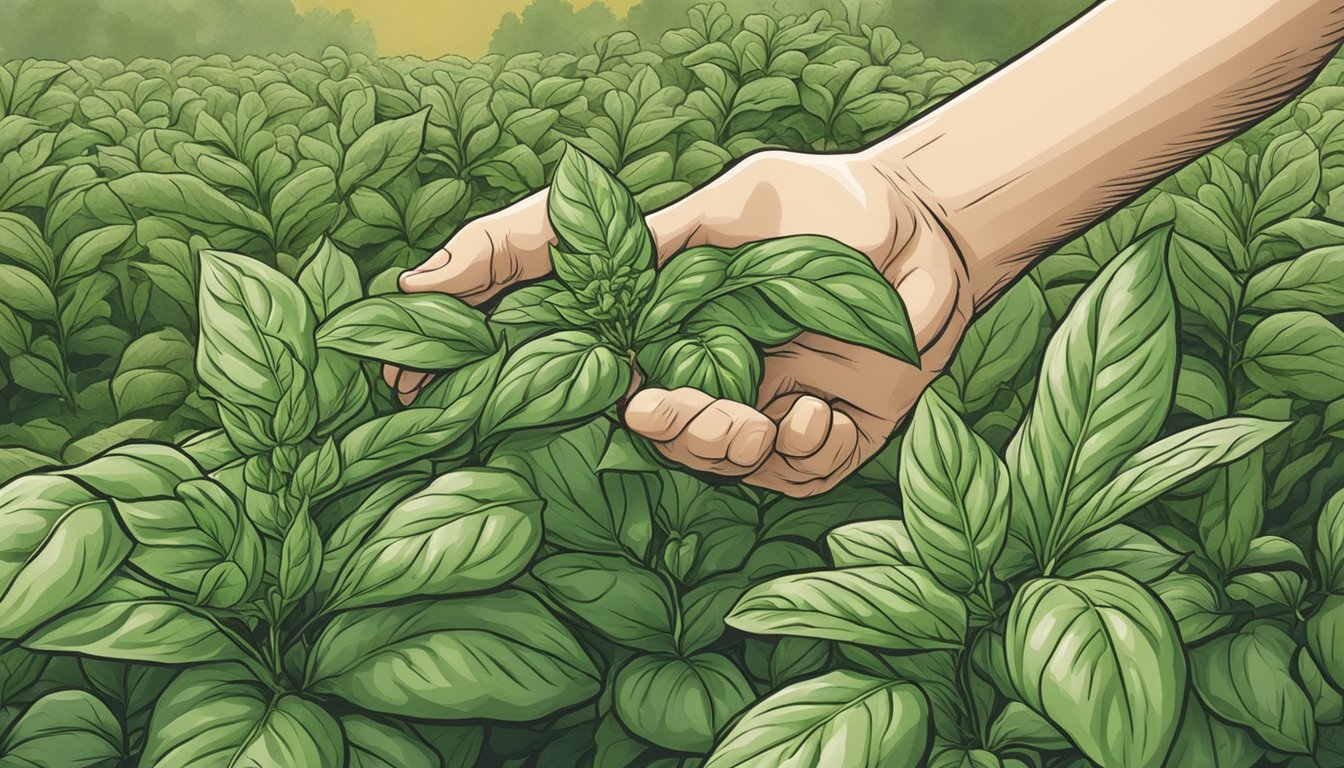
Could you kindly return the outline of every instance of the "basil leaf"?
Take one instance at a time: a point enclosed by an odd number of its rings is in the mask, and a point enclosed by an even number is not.
[[[1314,402],[1327,402],[1344,398],[1344,333],[1329,319],[1315,312],[1291,311],[1271,315],[1257,324],[1246,339],[1243,350],[1243,369],[1252,382],[1270,394],[1291,396]]]
[[[205,396],[218,402],[224,427],[236,445],[250,453],[260,453],[275,446],[296,442],[307,436],[316,424],[315,395],[311,374],[316,362],[312,312],[299,288],[286,277],[252,258],[207,250],[202,253],[198,310],[201,332],[195,363]]]
[[[1121,524],[1106,528],[1084,539],[1072,548],[1060,563],[1056,571],[1059,576],[1069,577],[1099,570],[1112,570],[1121,572],[1140,582],[1149,583],[1160,579],[1174,571],[1185,560],[1183,556],[1174,552],[1156,538],[1136,528]]]
[[[347,765],[351,768],[442,768],[442,758],[406,724],[352,714],[340,717],[340,724],[348,745]]]
[[[482,315],[455,298],[439,293],[379,295],[354,303],[337,312],[317,329],[316,340],[319,347],[334,349],[354,356],[374,359],[420,370],[437,370],[457,368],[485,357],[496,350]]]
[[[1328,595],[1307,621],[1307,641],[1312,655],[1324,673],[1336,688],[1344,689],[1344,596],[1336,595]]]
[[[826,542],[835,566],[840,568],[867,565],[923,565],[904,519],[864,521],[847,524],[834,529],[826,534]]]
[[[541,538],[540,513],[544,503],[520,477],[504,470],[462,470],[440,476],[428,486],[395,505],[369,533],[347,561],[326,602],[326,611],[336,611],[391,602],[405,597],[442,595],[491,589],[517,576],[532,558]]]
[[[706,653],[683,657],[667,654],[638,656],[622,667],[615,677],[613,692],[613,707],[621,722],[635,735],[665,749],[703,753],[713,746],[716,734],[738,713],[755,700],[755,694],[742,672],[727,658],[718,654]]]
[[[836,671],[785,687],[749,709],[721,741],[706,763],[704,768],[746,768],[771,765],[825,765],[832,755],[846,755],[846,764],[859,768],[913,768],[923,762],[931,746],[929,701],[916,685],[847,671]],[[888,724],[885,728],[873,729],[873,723]]]
[[[1305,310],[1326,315],[1344,313],[1344,247],[1332,246],[1309,251],[1290,260],[1271,265],[1252,276],[1246,285],[1245,306],[1249,309],[1269,311]]]
[[[567,252],[600,256],[610,264],[613,274],[641,272],[653,266],[653,241],[640,210],[628,190],[594,159],[570,145],[559,162],[548,195],[548,213],[550,221]],[[582,288],[583,284],[569,284],[572,289]],[[564,282],[566,274],[556,271]]]
[[[0,530],[7,532],[0,539],[0,638],[16,638],[54,616],[59,616],[98,589],[131,552],[131,544],[121,527],[110,503],[98,500],[85,487],[63,477],[30,474],[0,488]]]
[[[755,343],[767,347],[781,345],[793,339],[803,331],[802,327],[775,308],[757,288],[743,288],[728,294],[719,296],[692,313],[685,321],[684,330],[690,334],[700,335],[712,328],[727,326],[735,328]]]
[[[890,650],[930,650],[960,647],[967,628],[966,609],[960,598],[939,585],[928,571],[915,566],[866,566],[785,576],[759,585],[746,592],[726,620],[730,626],[748,632],[807,637],[873,646]]]
[[[1009,486],[1007,471],[992,449],[932,390],[925,393],[917,405],[902,446],[899,474],[905,525],[920,557],[937,579],[950,588],[966,594],[978,590],[985,582],[1005,543],[1009,516],[1008,502]]]
[[[623,558],[607,555],[564,553],[546,558],[533,567],[532,572],[559,606],[613,641],[634,648],[653,651],[676,651],[674,632],[678,608],[664,581],[654,572],[631,564]]]
[[[1344,593],[1344,488],[1328,499],[1316,525],[1317,561],[1324,586],[1332,592]]]
[[[378,188],[390,182],[415,162],[423,145],[430,108],[426,107],[417,113],[375,124],[351,143],[345,153],[339,179],[339,189],[347,194],[358,186]]]
[[[194,768],[217,763],[222,758],[235,765],[277,766],[282,765],[343,765],[346,741],[337,722],[317,704],[294,694],[276,694],[260,683],[251,679],[247,671],[229,664],[187,669],[167,687],[155,708],[141,764],[158,768]]]
[[[1243,626],[1234,634],[1217,637],[1191,650],[1194,689],[1211,712],[1224,720],[1249,728],[1276,750],[1308,754],[1313,751],[1316,735],[1312,703],[1292,674],[1292,658],[1297,645],[1279,626],[1267,621],[1254,621]]]
[[[1232,623],[1232,614],[1219,612],[1219,595],[1214,586],[1202,577],[1183,573],[1172,573],[1153,584],[1152,588],[1176,621],[1183,643],[1190,646],[1220,631]]]
[[[1031,409],[1007,448],[1007,463],[1014,485],[1014,512],[1010,525],[1015,536],[1025,542],[1043,565],[1065,548],[1058,541],[1077,537],[1078,513],[1132,454],[1155,439],[1170,406],[1176,373],[1176,307],[1164,259],[1171,230],[1165,228],[1148,234],[1113,259],[1081,294],[1046,348],[1043,369],[1070,371],[1069,377],[1042,377]]]
[[[504,365],[498,384],[481,410],[479,431],[483,438],[530,427],[578,420],[599,413],[614,404],[628,389],[630,381],[630,363],[605,346],[593,334],[583,331],[563,331],[528,342],[513,353]]]
[[[318,320],[324,320],[341,308],[360,299],[363,294],[358,270],[351,257],[336,247],[328,237],[324,236],[316,242],[304,261],[304,265],[296,281],[309,300]]]
[[[123,729],[120,722],[102,701],[88,692],[76,690],[65,690],[46,694],[33,703],[7,730],[0,742],[0,763],[15,766],[88,768],[115,764],[122,758]]]
[[[742,332],[728,325],[709,328],[694,336],[682,336],[649,345],[640,351],[639,361],[647,376],[647,384],[668,389],[692,387],[716,398],[725,398],[748,404],[756,403],[762,372],[762,360],[759,352]]]
[[[522,592],[507,590],[474,597],[411,603],[340,613],[322,632],[312,650],[307,677],[313,691],[340,697],[367,710],[415,718],[533,720],[587,700],[599,692],[598,673],[572,635],[534,598]]]
[[[1046,716],[1068,736],[1088,758],[1105,767],[1161,765],[1174,739],[1184,705],[1187,672],[1184,653],[1171,618],[1150,592],[1120,572],[1097,571],[1074,579],[1041,579],[1030,582],[1014,597],[1006,629],[1008,669],[1012,683],[1024,702]]]

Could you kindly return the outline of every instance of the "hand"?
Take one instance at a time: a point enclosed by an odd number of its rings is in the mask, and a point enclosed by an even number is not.
[[[827,491],[882,448],[901,419],[948,361],[970,320],[972,305],[965,268],[946,232],[903,183],[863,156],[768,152],[751,157],[692,195],[647,217],[662,261],[686,248],[704,244],[730,248],[766,238],[804,234],[831,236],[865,253],[900,294],[910,315],[923,361],[920,369],[872,350],[809,333],[767,351],[756,408],[689,389],[643,389],[630,398],[624,415],[629,428],[653,441],[663,455],[692,469],[743,478],[747,483],[798,497]],[[547,244],[552,242],[544,190],[505,210],[471,222],[424,265],[402,276],[401,289],[410,292],[441,291],[478,305],[518,281],[539,278],[550,272]],[[386,367],[385,379],[408,404],[430,379],[428,374]]]

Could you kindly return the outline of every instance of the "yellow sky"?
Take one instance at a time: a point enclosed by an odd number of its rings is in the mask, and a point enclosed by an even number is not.
[[[474,57],[484,55],[491,35],[502,17],[509,12],[520,12],[531,0],[293,0],[300,12],[322,6],[334,10],[350,9],[359,20],[370,23],[376,36],[379,53],[385,55],[415,54],[429,58],[451,53]],[[604,0],[617,15],[623,14],[639,0]],[[570,0],[575,7],[586,6],[592,0]]]

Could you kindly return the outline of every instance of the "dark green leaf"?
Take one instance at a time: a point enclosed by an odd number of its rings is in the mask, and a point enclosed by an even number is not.
[[[1250,728],[1275,749],[1286,752],[1311,753],[1317,732],[1311,702],[1291,673],[1291,666],[1296,644],[1279,626],[1265,621],[1255,621],[1240,627],[1236,633],[1218,637],[1191,650],[1191,662],[1195,689],[1210,712],[1227,721]]]
[[[598,692],[597,672],[574,638],[540,603],[525,593],[508,590],[487,595],[356,610],[339,614],[323,631],[312,651],[307,678],[314,691],[340,697],[368,710],[415,718],[533,720],[589,699]]]
[[[712,747],[717,733],[738,713],[755,699],[755,694],[740,670],[723,655],[705,653],[683,658],[668,654],[638,656],[621,668],[614,682],[614,709],[621,722],[634,734],[658,746],[676,751],[704,753]]]
[[[17,768],[101,768],[116,764],[122,755],[123,727],[104,703],[90,693],[77,690],[65,690],[48,694],[34,702],[8,729],[0,743],[0,763]]]

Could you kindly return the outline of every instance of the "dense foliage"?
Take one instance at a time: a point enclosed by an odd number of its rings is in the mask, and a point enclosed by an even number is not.
[[[1038,766],[1337,765],[1344,760],[1344,413],[1344,67],[1333,64],[1310,93],[1050,257],[973,325],[951,369],[921,401],[902,436],[837,490],[809,499],[785,499],[668,468],[613,418],[634,366],[659,384],[692,384],[743,400],[753,389],[761,349],[808,328],[913,358],[901,303],[856,252],[818,237],[685,252],[657,272],[639,212],[680,196],[740,155],[760,147],[850,148],[889,131],[987,69],[925,58],[885,28],[849,28],[823,14],[774,20],[701,6],[656,49],[617,34],[582,55],[376,61],[330,49],[320,59],[10,62],[0,75],[0,359],[4,361],[0,565],[0,764],[51,766],[343,765],[362,766]],[[461,225],[552,180],[557,272],[479,312],[445,296],[400,296],[391,279]],[[382,359],[441,372],[413,407],[396,408],[375,373]]]

